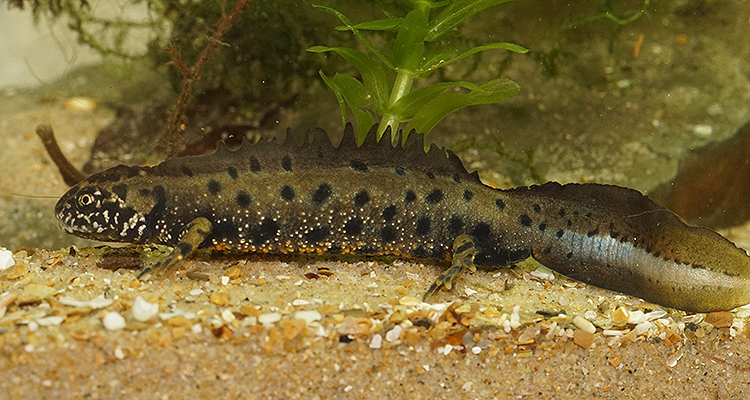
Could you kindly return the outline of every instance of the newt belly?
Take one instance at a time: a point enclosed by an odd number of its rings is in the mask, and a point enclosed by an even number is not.
[[[154,167],[120,166],[95,174],[70,189],[58,202],[55,212],[63,231],[95,240],[175,245],[169,266],[189,255],[195,247],[217,247],[243,252],[391,255],[407,258],[453,260],[453,265],[427,293],[452,283],[463,271],[478,265],[501,267],[532,257],[559,273],[596,286],[637,296],[652,302],[689,311],[727,310],[750,302],[750,259],[743,250],[712,230],[687,226],[669,211],[634,190],[608,185],[551,183],[502,191],[481,184],[476,173],[468,173],[455,153],[434,147],[424,153],[421,135],[411,134],[404,148],[376,142],[372,133],[359,148],[348,125],[342,143],[334,148],[323,131],[317,130],[313,142],[298,146],[291,139],[280,145],[272,142],[244,144],[234,152],[223,146],[214,154],[168,160]]]

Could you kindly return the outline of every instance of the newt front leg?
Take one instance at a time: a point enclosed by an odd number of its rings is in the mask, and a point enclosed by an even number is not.
[[[468,269],[473,272],[477,270],[474,261],[477,251],[474,240],[470,235],[462,234],[457,237],[453,244],[452,264],[450,268],[442,273],[429,288],[423,298],[424,300],[435,293],[443,287],[449,290],[452,288],[453,282]]]
[[[170,273],[180,265],[205,239],[212,232],[212,225],[210,221],[203,217],[199,217],[189,223],[183,236],[167,258],[151,267],[146,269],[138,275],[139,280],[147,274],[159,276],[163,276]]]

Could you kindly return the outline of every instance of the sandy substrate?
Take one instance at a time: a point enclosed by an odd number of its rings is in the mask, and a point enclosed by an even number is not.
[[[101,102],[92,111],[70,104],[72,93],[53,90],[53,94],[6,93],[0,97],[0,221],[0,245],[15,251],[13,265],[0,273],[0,398],[21,399],[56,398],[565,398],[750,398],[750,309],[707,315],[689,315],[550,275],[532,261],[512,270],[481,271],[466,276],[451,293],[441,293],[428,304],[420,302],[422,294],[445,266],[416,264],[402,260],[344,260],[258,257],[236,258],[200,253],[176,277],[152,282],[139,282],[136,271],[104,269],[112,265],[140,267],[167,254],[165,248],[106,253],[95,244],[58,233],[52,213],[53,205],[66,188],[33,132],[38,123],[51,123],[66,154],[80,167],[86,159],[95,134],[114,116]],[[533,149],[532,161],[547,180],[613,183],[647,190],[673,176],[679,158],[692,148],[730,135],[750,118],[747,64],[750,11],[745,2],[716,1],[700,19],[667,12],[625,26],[612,42],[593,25],[567,34],[566,49],[573,55],[556,78],[542,79],[538,64],[526,58],[516,60],[507,74],[522,85],[523,92],[509,104],[452,115],[432,136],[441,143],[460,143],[466,135],[488,144],[499,135],[513,155]],[[469,167],[481,169],[484,180],[501,187],[532,182],[527,168],[476,145],[460,153]],[[312,107],[288,114],[284,126],[319,120],[326,103],[333,114],[320,123],[329,128],[339,123],[330,92]],[[721,232],[747,250],[750,246],[750,227],[746,225]],[[631,54],[640,34],[646,35],[638,58]],[[606,39],[576,41],[578,33]],[[519,35],[529,28],[514,19]],[[96,94],[76,93],[98,101]]]

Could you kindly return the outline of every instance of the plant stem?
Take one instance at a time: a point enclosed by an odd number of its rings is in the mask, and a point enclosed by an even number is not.
[[[410,92],[413,82],[413,75],[411,71],[406,71],[400,70],[397,74],[389,100],[386,107],[386,110],[390,110],[397,101]],[[402,122],[397,116],[386,111],[382,117],[380,126],[378,127],[377,138],[379,141],[389,125],[391,128],[391,141],[394,143],[399,123]]]

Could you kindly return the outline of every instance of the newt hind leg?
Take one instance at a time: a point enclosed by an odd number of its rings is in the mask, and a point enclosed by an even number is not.
[[[426,299],[431,296],[439,290],[444,287],[449,291],[452,287],[454,282],[467,270],[476,271],[476,267],[474,263],[474,259],[477,253],[476,245],[473,239],[470,235],[462,234],[457,237],[453,244],[452,264],[450,268],[442,273],[428,289],[423,298]]]
[[[184,261],[205,239],[212,232],[212,225],[210,221],[203,216],[192,221],[188,224],[185,232],[171,253],[165,259],[142,271],[138,276],[139,280],[146,275],[163,276],[171,272],[184,262]]]

